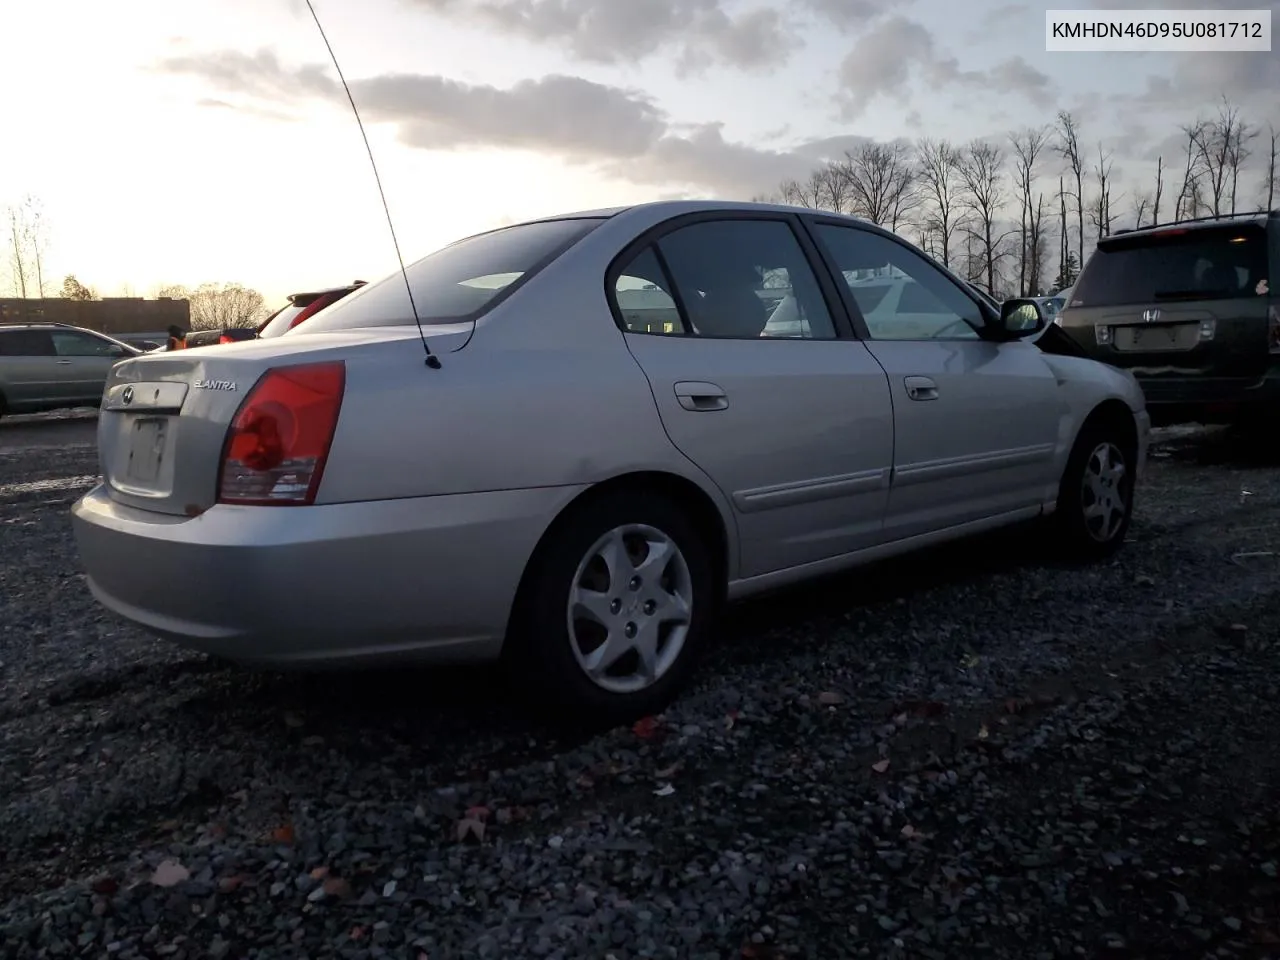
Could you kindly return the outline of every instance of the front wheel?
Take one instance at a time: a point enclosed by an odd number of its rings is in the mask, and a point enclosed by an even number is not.
[[[517,668],[515,678],[539,707],[591,721],[622,722],[661,710],[685,681],[702,648],[718,605],[713,554],[685,511],[667,497],[640,491],[619,491],[581,505],[560,521],[532,562],[513,625],[509,663]]]
[[[1131,522],[1134,502],[1135,460],[1136,450],[1124,431],[1107,423],[1085,426],[1073,449],[1062,479],[1054,520],[1062,547],[1075,560],[1098,560],[1111,556],[1122,546]]]

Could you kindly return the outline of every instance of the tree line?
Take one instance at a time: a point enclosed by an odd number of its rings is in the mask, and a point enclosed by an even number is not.
[[[48,254],[50,243],[50,229],[41,201],[29,193],[19,202],[5,207],[3,225],[8,234],[4,241],[5,260],[9,269],[11,294],[20,298],[60,297],[71,300],[88,301],[103,299],[96,290],[80,282],[74,274],[65,274],[60,285],[48,275]],[[268,314],[263,294],[239,283],[204,283],[193,287],[176,284],[161,284],[152,291],[152,296],[186,300],[190,303],[192,329],[215,329],[257,326]],[[132,296],[130,288],[126,287],[123,295]]]
[[[1244,119],[1239,108],[1224,96],[1214,115],[1181,126],[1182,148],[1172,169],[1158,156],[1152,185],[1130,189],[1128,212],[1122,212],[1113,174],[1113,155],[1100,140],[1088,148],[1077,118],[1065,110],[1051,123],[1010,132],[1003,139],[981,138],[959,144],[943,139],[869,141],[819,165],[805,179],[784,181],[767,200],[854,215],[903,234],[936,259],[998,298],[1041,295],[1072,286],[1092,242],[1124,226],[1135,228],[1203,216],[1219,216],[1261,208],[1271,211],[1275,205],[1278,131],[1273,123],[1265,129]]]

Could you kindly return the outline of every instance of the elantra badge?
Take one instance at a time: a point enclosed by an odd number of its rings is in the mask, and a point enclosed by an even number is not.
[[[235,381],[219,380],[197,380],[192,384],[195,389],[226,391],[237,391],[237,385]]]

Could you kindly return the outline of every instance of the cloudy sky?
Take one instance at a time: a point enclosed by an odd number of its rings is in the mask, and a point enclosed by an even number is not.
[[[1102,139],[1125,183],[1144,179],[1157,154],[1176,164],[1177,128],[1229,93],[1255,123],[1280,122],[1280,54],[1069,54],[1044,52],[1044,11],[1066,4],[965,0],[331,0],[313,0],[364,116],[407,259],[415,258],[463,234],[542,214],[684,195],[749,198],[839,152],[851,137],[968,139],[1050,121],[1059,108],[1073,111],[1092,150]],[[292,290],[382,276],[396,266],[364,147],[319,35],[302,0],[14,0],[0,16],[6,42],[0,65],[8,133],[0,150],[0,204],[34,193],[42,201],[50,232],[50,273],[72,272],[104,293],[146,293],[162,282],[243,281],[275,300]],[[1230,0],[1092,0],[1095,8],[1238,6]]]

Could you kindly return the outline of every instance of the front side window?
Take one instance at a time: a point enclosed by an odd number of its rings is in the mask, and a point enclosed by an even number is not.
[[[51,335],[55,351],[60,357],[108,357],[119,356],[123,351],[120,346],[107,339],[71,331],[55,331]]]
[[[727,339],[767,338],[834,339],[834,324],[805,252],[786,221],[732,219],[720,221],[701,221],[674,230],[659,239],[656,246],[671,275],[663,273],[653,247],[646,248],[623,269],[613,292],[628,331],[687,335]]]
[[[408,281],[421,322],[430,326],[474,319],[497,303],[514,285],[528,278],[604,221],[600,218],[581,218],[520,224],[461,240],[437,251],[407,267]],[[379,281],[368,284],[305,321],[306,333],[412,324],[414,316],[403,274],[397,272]]]
[[[820,223],[815,230],[832,257],[864,319],[872,340],[978,339],[984,322],[980,307],[943,273],[909,248],[872,231]]]

